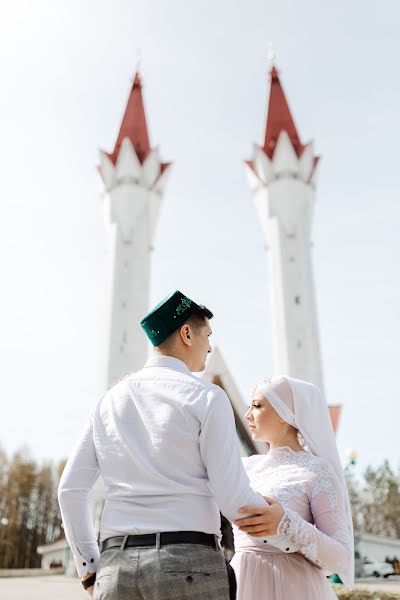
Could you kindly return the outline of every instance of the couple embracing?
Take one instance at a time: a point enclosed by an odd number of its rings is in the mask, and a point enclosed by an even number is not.
[[[353,537],[348,495],[327,407],[318,389],[310,383],[283,376],[265,379],[256,386],[246,417],[253,439],[271,445],[268,454],[241,459],[232,408],[223,389],[192,375],[204,369],[207,355],[210,351],[211,311],[176,291],[154,308],[140,323],[154,347],[153,354],[141,371],[128,375],[109,390],[95,408],[65,468],[59,487],[59,497],[65,533],[85,589],[95,600],[163,600],[186,599],[209,600],[323,600],[336,597],[327,578],[328,573],[337,573],[350,588],[353,581]],[[99,476],[105,481],[106,495],[100,530],[100,545],[96,539],[87,495]],[[220,512],[233,524],[236,553],[229,564],[221,549]]]

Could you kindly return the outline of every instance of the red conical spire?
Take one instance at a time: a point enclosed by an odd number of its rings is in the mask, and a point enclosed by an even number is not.
[[[115,165],[122,141],[127,136],[130,140],[142,165],[147,156],[151,151],[142,95],[142,87],[139,72],[135,77],[131,93],[128,100],[125,112],[113,153],[107,155]]]
[[[304,147],[301,142],[285,96],[280,82],[277,70],[274,66],[271,71],[271,84],[265,138],[263,150],[271,160],[280,132],[285,130],[289,136],[298,157],[302,154]]]

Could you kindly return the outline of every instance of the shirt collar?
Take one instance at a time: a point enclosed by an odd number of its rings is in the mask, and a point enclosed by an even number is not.
[[[151,367],[165,367],[186,374],[191,374],[186,364],[182,361],[172,356],[162,355],[154,355],[149,358],[144,367],[146,368]]]

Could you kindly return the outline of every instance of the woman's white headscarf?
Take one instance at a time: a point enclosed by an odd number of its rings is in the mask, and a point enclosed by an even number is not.
[[[342,486],[346,515],[346,529],[348,536],[348,545],[351,553],[349,566],[345,572],[339,574],[343,582],[350,586],[354,584],[354,543],[351,510],[347,487],[337,448],[336,442],[328,407],[319,389],[311,383],[289,377],[272,377],[256,387],[270,403],[280,417],[298,430],[300,441],[306,450],[310,451],[315,455],[327,459],[333,468]]]

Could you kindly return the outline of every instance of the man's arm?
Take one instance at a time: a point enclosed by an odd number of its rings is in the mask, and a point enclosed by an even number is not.
[[[208,474],[210,488],[223,515],[231,521],[244,516],[238,512],[240,508],[248,505],[263,507],[267,506],[266,500],[259,494],[253,491],[251,487],[241,459],[237,437],[233,411],[229,399],[223,390],[215,386],[208,394],[208,409],[201,427],[200,438],[200,450],[203,462]]]
[[[93,439],[93,420],[91,416],[66,465],[61,478],[58,490],[58,496],[66,538],[71,548],[75,561],[79,577],[96,571],[99,558],[99,551],[94,528],[88,495],[99,475],[99,469]]]

